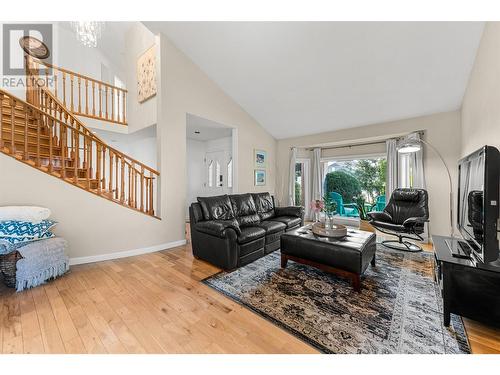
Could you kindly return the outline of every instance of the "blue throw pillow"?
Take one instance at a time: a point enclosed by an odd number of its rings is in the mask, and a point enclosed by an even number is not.
[[[4,221],[0,222],[0,237],[17,238],[38,238],[51,229],[58,222],[51,220],[44,220],[39,223],[33,223],[26,221],[17,221],[12,220],[8,221]]]
[[[2,243],[6,242],[13,246],[16,246],[22,244],[27,244],[27,243],[39,240],[51,238],[56,236],[52,233],[53,232],[47,231],[41,235],[37,237],[4,237],[0,236],[0,243]],[[12,251],[12,248],[8,250]]]

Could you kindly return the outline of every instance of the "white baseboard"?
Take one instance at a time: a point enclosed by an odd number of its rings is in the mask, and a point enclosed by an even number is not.
[[[104,254],[91,256],[70,258],[69,261],[70,265],[74,265],[90,263],[116,259],[123,258],[145,254],[155,252],[172,248],[185,245],[187,240],[183,240],[175,241],[154,246],[130,250],[118,252]]]

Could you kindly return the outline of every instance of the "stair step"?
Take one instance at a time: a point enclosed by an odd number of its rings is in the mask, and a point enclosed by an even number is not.
[[[25,132],[14,128],[14,138],[15,142],[22,142],[24,145]],[[28,143],[37,144],[38,135],[35,133],[28,132]],[[47,145],[47,147],[50,143],[50,139],[49,135],[45,134],[40,134],[40,144]],[[9,128],[9,131],[2,131],[1,135],[3,140],[10,142],[12,138],[12,134]],[[53,146],[57,143],[53,140]]]

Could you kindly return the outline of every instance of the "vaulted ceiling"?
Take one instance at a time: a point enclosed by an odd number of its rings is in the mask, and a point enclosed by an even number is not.
[[[213,80],[277,139],[359,126],[453,110],[460,108],[470,72],[474,61],[484,25],[478,22],[144,22],[151,31],[164,33]]]

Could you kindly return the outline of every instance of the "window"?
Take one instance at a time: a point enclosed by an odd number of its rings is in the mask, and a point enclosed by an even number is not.
[[[233,161],[231,157],[227,165],[227,186],[228,188],[232,188],[233,186]]]
[[[217,187],[223,187],[223,176],[221,173],[221,169],[219,161],[217,161],[216,164],[216,179]]]
[[[208,185],[209,187],[213,187],[213,160],[210,160],[208,167]]]
[[[295,205],[301,206],[305,207],[305,180],[304,167],[304,163],[298,162],[294,165],[296,165],[295,170]]]
[[[337,214],[341,216],[352,217],[359,217],[359,204],[367,211],[380,208],[376,205],[385,205],[386,165],[387,167],[386,158],[381,155],[380,156],[331,159],[323,163],[324,171],[323,188],[324,194],[328,194],[333,197],[337,205]]]

